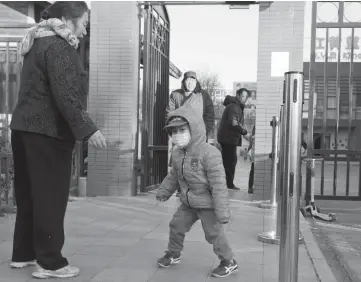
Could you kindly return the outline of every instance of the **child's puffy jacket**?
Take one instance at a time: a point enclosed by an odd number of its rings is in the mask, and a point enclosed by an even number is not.
[[[175,147],[172,154],[172,168],[170,172],[163,181],[158,190],[158,196],[169,198],[176,190],[178,181],[181,189],[181,194],[180,198],[182,203],[193,208],[213,208],[219,221],[228,221],[230,218],[230,212],[228,194],[224,169],[220,152],[216,147],[206,143],[206,132],[204,123],[201,114],[187,106],[183,106],[174,111],[169,114],[169,118],[176,116],[182,117],[188,121],[191,132],[191,142],[183,149]]]

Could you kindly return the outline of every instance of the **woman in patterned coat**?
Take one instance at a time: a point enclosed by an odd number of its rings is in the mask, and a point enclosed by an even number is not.
[[[29,30],[22,43],[21,53],[24,57],[18,101],[12,117],[11,127],[12,133],[11,137],[15,171],[14,180],[15,197],[17,205],[17,210],[11,267],[20,268],[36,264],[37,269],[32,275],[37,278],[69,278],[79,274],[79,268],[69,266],[67,259],[62,256],[61,252],[64,242],[64,219],[68,200],[73,147],[76,140],[88,140],[90,144],[97,148],[106,148],[106,140],[89,117],[86,107],[88,80],[76,50],[79,44],[79,39],[85,35],[89,17],[87,4],[83,2],[56,2],[47,8],[40,23]]]

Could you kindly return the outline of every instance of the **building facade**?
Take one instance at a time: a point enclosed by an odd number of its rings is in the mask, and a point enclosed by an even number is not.
[[[292,71],[304,71],[304,80],[303,132],[308,145],[308,157],[319,156],[325,161],[316,164],[320,179],[316,181],[316,197],[318,193],[325,199],[334,199],[343,195],[348,199],[352,196],[360,197],[359,192],[360,183],[356,183],[360,177],[359,173],[360,147],[360,119],[361,83],[360,55],[361,17],[359,11],[361,7],[361,2],[307,2],[275,2],[266,10],[260,11],[257,92],[256,137],[256,159],[255,187],[256,193],[267,195],[270,190],[270,161],[266,155],[271,152],[271,129],[269,122],[273,115],[279,115],[281,99],[283,77],[272,77],[272,64],[281,64],[281,62],[272,62],[272,53],[279,52],[288,57],[288,69]],[[308,171],[302,178],[311,179]],[[339,191],[338,186],[346,191]],[[327,190],[328,195],[323,193]]]
[[[314,106],[315,110],[313,140],[315,149],[360,149],[361,145],[358,141],[360,135],[361,105],[361,28],[360,24],[361,16],[357,12],[361,7],[361,2],[320,2],[316,4],[316,23],[317,27],[315,37],[314,47],[311,46],[312,2],[306,2],[305,7],[304,40],[303,57],[305,78],[305,94],[308,99],[310,70],[311,52],[314,48],[315,56],[313,65],[315,76],[315,89]],[[305,133],[307,129],[307,122],[308,100],[304,106],[305,116],[303,123]],[[337,130],[335,128],[337,120],[339,124]]]
[[[271,159],[268,158],[272,150],[272,129],[270,125],[273,116],[279,116],[282,99],[284,77],[283,73],[274,73],[273,70],[274,65],[284,63],[273,59],[280,53],[288,58],[288,63],[284,70],[297,71],[303,71],[303,48],[305,1],[289,2],[280,2],[276,1],[271,4],[266,2],[260,2],[259,23],[258,47],[257,86],[256,134],[255,141],[255,171],[254,192],[268,199],[270,190],[271,176]]]

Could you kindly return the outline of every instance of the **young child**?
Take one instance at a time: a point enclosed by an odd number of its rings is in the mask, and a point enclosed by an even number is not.
[[[253,194],[254,175],[254,166],[255,148],[255,127],[254,125],[252,132],[252,134],[250,134],[243,136],[248,142],[249,140],[248,154],[247,152],[246,159],[248,155],[249,156],[251,163],[251,167],[249,175],[248,190],[248,194]]]
[[[228,196],[228,192],[221,154],[217,148],[207,143],[205,138],[206,132],[202,116],[195,110],[185,106],[179,108],[170,114],[166,128],[171,135],[172,141],[176,146],[172,154],[172,168],[160,186],[156,198],[160,201],[167,201],[179,186],[181,191],[180,195],[181,205],[173,217],[169,225],[170,231],[168,249],[164,257],[158,259],[158,265],[165,268],[180,262],[181,253],[183,246],[185,235],[197,220],[201,220],[206,240],[213,245],[213,250],[221,261],[219,266],[212,271],[211,275],[215,277],[225,277],[237,272],[238,267],[228,241],[222,224],[227,224],[230,219],[230,212]]]

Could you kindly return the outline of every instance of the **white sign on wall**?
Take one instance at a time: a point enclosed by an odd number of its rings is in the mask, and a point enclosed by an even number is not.
[[[289,52],[272,52],[271,55],[271,77],[284,77],[284,73],[289,71]]]

